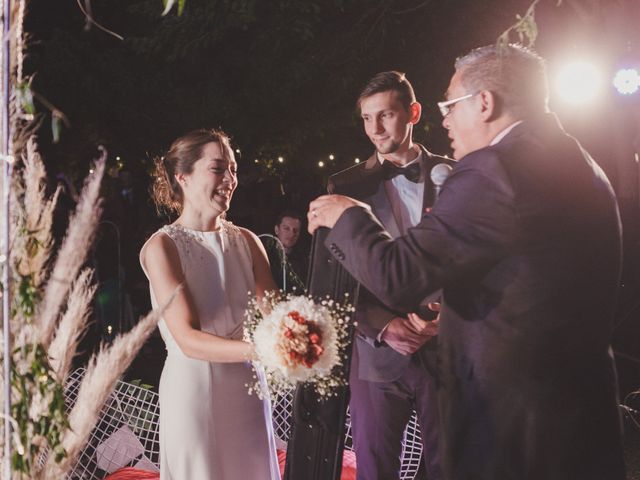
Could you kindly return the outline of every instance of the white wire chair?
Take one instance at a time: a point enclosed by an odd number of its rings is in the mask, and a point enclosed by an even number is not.
[[[68,479],[73,480],[101,480],[121,467],[130,466],[149,471],[159,471],[159,413],[158,394],[133,383],[119,381],[101,410],[100,418]],[[413,480],[417,473],[422,455],[422,447],[419,427],[414,413],[406,429],[402,446],[400,480]],[[290,434],[293,393],[275,398],[273,402],[273,420],[275,435],[284,442],[288,441]],[[66,390],[67,407],[71,408],[75,404],[80,383],[85,373],[85,369],[78,369],[71,374]],[[350,417],[347,412],[345,449],[352,450],[352,443]]]

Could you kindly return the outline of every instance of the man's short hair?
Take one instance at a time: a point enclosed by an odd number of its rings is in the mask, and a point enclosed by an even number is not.
[[[287,209],[283,211],[277,216],[274,226],[280,226],[280,225],[285,217],[293,218],[299,220],[302,226],[303,222],[303,215],[298,212],[294,210],[290,209]]]
[[[407,79],[404,73],[396,71],[388,71],[376,74],[365,86],[358,97],[357,104],[358,111],[360,109],[362,100],[375,94],[390,91],[395,91],[404,108],[408,111],[411,104],[416,102],[415,94],[412,85]]]
[[[520,118],[547,111],[547,105],[549,92],[545,61],[532,50],[517,44],[512,44],[500,46],[494,44],[475,49],[456,60],[455,67],[461,76],[461,83],[466,88],[468,93],[476,93],[483,90],[489,90],[495,94],[502,108]]]

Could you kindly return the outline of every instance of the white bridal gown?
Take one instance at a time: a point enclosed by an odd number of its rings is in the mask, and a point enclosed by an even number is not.
[[[160,480],[279,480],[269,402],[248,394],[246,383],[255,382],[250,363],[215,363],[192,359],[184,355],[161,318],[159,328],[167,349],[167,358],[162,372],[159,389],[160,407]],[[177,225],[168,225],[156,232],[168,235],[176,245],[187,285],[193,299],[202,330],[225,338],[242,339],[242,326],[249,296],[254,293],[255,284],[249,247],[241,231],[230,223],[223,221],[220,230],[213,232],[194,231]],[[151,297],[154,308],[159,307],[151,289]]]

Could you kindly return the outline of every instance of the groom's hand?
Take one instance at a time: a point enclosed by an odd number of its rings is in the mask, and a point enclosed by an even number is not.
[[[411,329],[415,332],[421,335],[426,336],[430,338],[438,335],[439,323],[439,314],[436,319],[432,320],[427,320],[423,319],[414,313],[409,313],[407,321]]]
[[[390,321],[380,338],[397,352],[403,355],[411,355],[417,351],[429,340],[437,334],[438,320],[432,321],[426,321],[414,314],[409,314],[410,318],[408,319],[397,317]]]
[[[355,206],[360,206],[368,209],[370,208],[367,204],[358,201],[346,196],[338,195],[324,195],[319,197],[310,203],[308,215],[308,231],[312,235],[318,227],[324,227],[333,228],[338,219],[346,209]]]

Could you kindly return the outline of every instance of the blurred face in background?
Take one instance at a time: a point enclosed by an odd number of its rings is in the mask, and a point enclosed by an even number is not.
[[[300,235],[301,227],[301,223],[300,219],[284,216],[280,224],[275,226],[275,234],[286,249],[290,249],[297,244]]]

